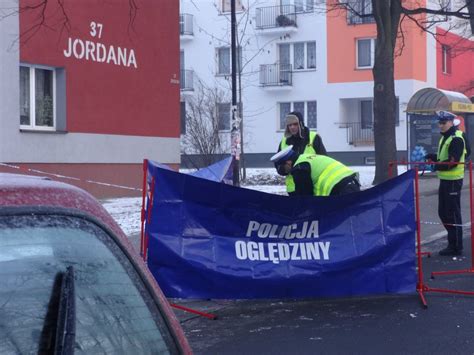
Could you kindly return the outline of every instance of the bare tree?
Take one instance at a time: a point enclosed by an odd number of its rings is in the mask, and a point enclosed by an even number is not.
[[[397,160],[396,150],[395,125],[396,99],[394,85],[394,59],[397,54],[397,41],[401,39],[400,52],[403,48],[403,37],[402,22],[408,20],[414,22],[419,28],[436,36],[431,30],[432,23],[421,20],[418,15],[439,16],[444,16],[445,20],[452,17],[472,22],[473,6],[474,0],[465,0],[465,3],[459,3],[456,8],[452,9],[447,1],[439,1],[437,7],[433,8],[419,6],[415,1],[393,0],[371,0],[371,11],[361,11],[359,5],[362,1],[354,0],[339,0],[330,5],[329,10],[339,9],[343,8],[363,18],[373,16],[376,22],[377,34],[373,72],[374,82],[374,128],[376,171],[374,181],[374,185],[388,179],[388,162]]]
[[[190,155],[198,155],[205,165],[213,164],[216,154],[224,154],[229,152],[229,136],[227,132],[221,132],[221,129],[225,129],[219,119],[219,105],[225,102],[229,102],[228,97],[224,91],[216,87],[210,87],[198,79],[195,84],[195,94],[186,100],[186,115],[185,120],[186,132],[182,137],[182,153],[188,157],[190,161],[194,166],[198,166],[198,162]]]

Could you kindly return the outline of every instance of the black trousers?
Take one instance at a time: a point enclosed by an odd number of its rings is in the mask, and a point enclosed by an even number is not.
[[[462,221],[460,201],[463,182],[463,179],[458,180],[440,180],[439,190],[438,199],[439,197],[438,212],[439,216],[448,234],[448,247],[457,250],[463,250],[463,236]]]
[[[355,175],[350,176],[343,179],[337,184],[335,185],[331,191],[330,195],[333,196],[337,196],[344,195],[360,191],[360,184]]]

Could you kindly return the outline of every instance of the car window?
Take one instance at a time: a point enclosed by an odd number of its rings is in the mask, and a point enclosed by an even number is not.
[[[58,284],[61,275],[66,275],[68,268],[73,271],[73,299],[75,303],[73,318],[68,318],[75,328],[74,352],[86,354],[166,354],[174,351],[165,323],[154,304],[153,300],[125,255],[106,232],[94,224],[81,218],[57,215],[47,215],[39,216],[30,215],[26,216],[0,216],[0,354],[25,354],[50,352],[57,337],[59,304],[64,294]]]

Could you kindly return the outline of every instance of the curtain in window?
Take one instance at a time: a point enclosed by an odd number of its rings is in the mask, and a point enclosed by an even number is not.
[[[286,116],[291,110],[291,103],[280,103],[280,129],[284,130],[286,127]]]
[[[53,127],[53,109],[54,105],[53,98],[53,72],[50,70],[39,69],[35,69],[35,125],[40,126]]]
[[[317,127],[317,102],[315,101],[308,101],[307,104],[307,109],[308,113],[307,117],[308,122],[307,123],[308,128],[312,129],[316,129]]]
[[[221,130],[230,130],[230,103],[219,103],[217,107],[218,115],[218,129]]]
[[[316,67],[316,42],[308,42],[307,45],[307,68],[310,69],[315,69]]]
[[[27,67],[20,67],[20,125],[30,125],[30,69]]]
[[[219,48],[218,51],[218,65],[219,65],[218,69],[218,73],[221,74],[230,74],[231,70],[230,69],[230,48]]]
[[[298,70],[299,69],[304,69],[304,43],[295,43],[294,46],[294,69]]]
[[[303,102],[294,102],[293,109],[295,111],[297,111],[301,113],[304,119],[305,115],[305,103]]]
[[[358,67],[370,67],[371,65],[371,39],[362,39],[357,41],[358,51]]]

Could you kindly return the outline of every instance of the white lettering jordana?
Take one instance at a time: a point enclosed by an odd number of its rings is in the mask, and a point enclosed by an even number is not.
[[[330,242],[291,242],[271,243],[255,242],[251,241],[247,242],[243,241],[237,241],[235,244],[235,250],[237,259],[241,260],[260,261],[270,261],[277,265],[280,261],[297,260],[329,260],[330,256],[329,254]]]
[[[249,237],[256,236],[260,238],[294,239],[319,238],[318,221],[314,220],[312,221],[305,221],[299,224],[281,225],[266,223],[260,223],[256,221],[249,221],[246,236]]]
[[[121,66],[138,68],[134,50],[125,48],[111,46],[107,46],[101,43],[96,43],[88,40],[84,41],[77,38],[73,40],[70,36],[68,42],[68,48],[63,51],[65,57],[75,57],[75,58],[110,64],[113,64]]]

